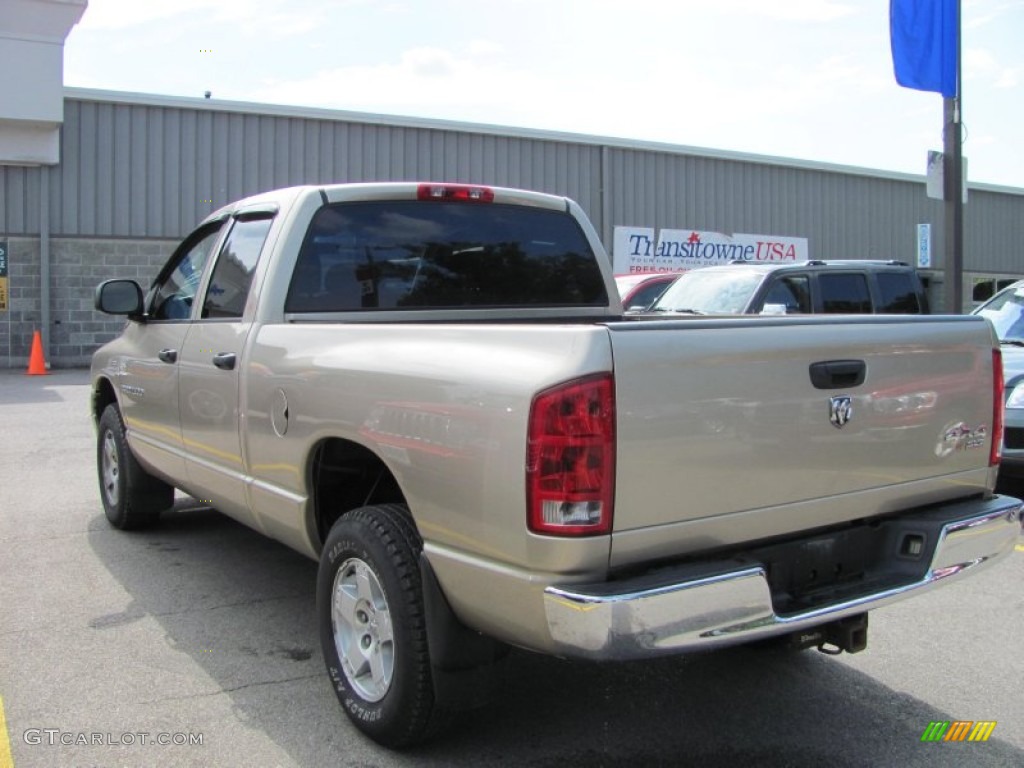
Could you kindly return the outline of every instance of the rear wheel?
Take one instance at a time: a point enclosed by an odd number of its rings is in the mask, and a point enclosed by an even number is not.
[[[425,739],[436,728],[441,712],[435,703],[418,559],[421,543],[403,505],[380,505],[358,508],[337,520],[326,540],[318,574],[317,606],[324,659],[337,695],[348,717],[361,731],[382,745],[394,748],[405,747]]]
[[[147,473],[135,459],[127,443],[123,421],[116,405],[111,403],[103,412],[98,425],[97,466],[101,497],[107,519],[114,527],[124,530],[143,528],[155,524],[161,512],[172,505],[174,489],[169,485]]]

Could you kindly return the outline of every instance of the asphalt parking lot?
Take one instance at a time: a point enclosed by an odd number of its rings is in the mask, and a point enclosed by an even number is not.
[[[506,662],[498,699],[488,708],[470,715],[449,736],[409,753],[390,753],[359,735],[343,716],[322,668],[313,605],[316,564],[183,496],[156,530],[129,534],[108,528],[100,506],[94,470],[95,434],[88,416],[88,377],[85,371],[56,371],[43,378],[0,372],[0,763],[0,768],[47,766],[677,766],[1024,766],[1024,538],[1008,562],[962,582],[872,614],[868,650],[840,657],[739,648],[715,653],[613,666],[574,663],[515,651]],[[931,721],[995,721],[990,740],[982,743],[921,743]]]

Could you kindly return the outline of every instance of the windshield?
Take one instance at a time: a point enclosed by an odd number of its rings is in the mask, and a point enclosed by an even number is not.
[[[652,312],[695,312],[703,314],[738,314],[745,310],[763,277],[761,273],[746,272],[740,267],[735,270],[711,270],[698,269],[682,274],[651,307]]]
[[[983,316],[991,321],[998,337],[1002,341],[1019,341],[1024,340],[1024,283],[1014,289],[1008,290],[992,299],[989,303],[976,310],[976,314]]]

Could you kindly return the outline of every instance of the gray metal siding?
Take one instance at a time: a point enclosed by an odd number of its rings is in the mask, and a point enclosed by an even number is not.
[[[38,235],[40,174],[49,173],[51,235],[128,238],[181,238],[208,212],[228,202],[267,189],[298,184],[407,179],[467,181],[530,188],[565,195],[577,200],[606,237],[616,224],[807,237],[813,258],[915,258],[915,224],[932,222],[934,253],[942,253],[942,204],[926,198],[922,181],[769,162],[628,145],[624,142],[511,135],[454,127],[420,126],[342,118],[261,113],[202,104],[192,106],[68,97],[65,102],[61,165],[45,169],[0,166],[0,235]],[[972,189],[965,215],[965,270],[1024,273],[1024,195]]]
[[[965,229],[969,230],[965,237],[965,264],[981,271],[1024,275],[1024,199],[985,191],[971,190],[968,203],[965,207]],[[971,215],[967,220],[967,210]]]

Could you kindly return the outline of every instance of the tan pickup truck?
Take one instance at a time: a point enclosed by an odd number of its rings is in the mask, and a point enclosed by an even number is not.
[[[1011,552],[1021,525],[1020,501],[992,494],[999,460],[1003,390],[999,346],[987,321],[977,317],[835,316],[624,318],[606,252],[578,205],[564,198],[517,190],[454,184],[384,183],[291,188],[243,200],[211,215],[182,243],[146,293],[132,280],[108,280],[97,289],[96,307],[128,318],[123,334],[95,353],[92,380],[102,503],[112,525],[126,529],[153,524],[179,489],[320,562],[317,603],[325,663],[345,712],[369,737],[396,748],[424,739],[448,714],[473,702],[487,670],[509,645],[570,657],[632,659],[785,636],[802,646],[857,651],[866,643],[867,611],[970,574]]]

